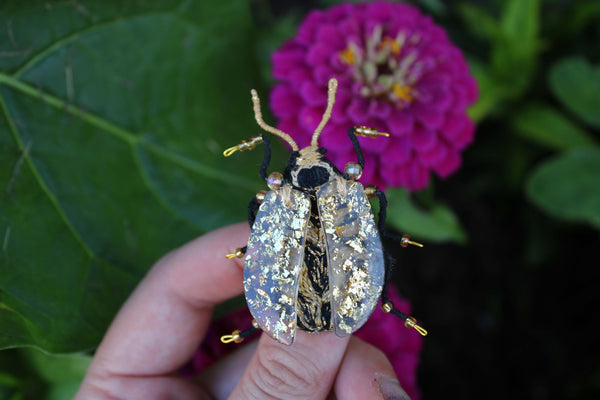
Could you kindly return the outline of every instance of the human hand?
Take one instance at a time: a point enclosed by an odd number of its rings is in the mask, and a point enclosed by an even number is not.
[[[171,252],[158,261],[122,307],[106,334],[96,353],[75,399],[213,399],[409,399],[398,383],[390,362],[381,351],[355,337],[339,338],[330,332],[315,334],[298,331],[294,344],[290,346],[283,345],[264,335],[258,340],[243,346],[239,350],[202,372],[194,381],[178,376],[178,370],[191,358],[204,337],[215,305],[242,292],[243,261],[239,259],[227,259],[223,256],[248,240],[249,232],[247,224],[243,223],[223,228],[203,236]]]

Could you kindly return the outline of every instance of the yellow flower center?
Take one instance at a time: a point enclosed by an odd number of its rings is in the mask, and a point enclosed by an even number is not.
[[[389,102],[399,108],[407,107],[419,98],[419,92],[417,88],[417,82],[419,78],[419,72],[422,67],[417,59],[417,52],[405,47],[405,43],[411,43],[416,39],[404,32],[400,32],[394,37],[384,34],[384,26],[375,26],[372,33],[366,37],[365,43],[356,43],[348,41],[345,48],[337,53],[340,61],[346,65],[354,81],[360,85],[360,95],[365,98]]]
[[[356,56],[353,50],[352,50],[349,45],[346,49],[339,53],[340,54],[340,58],[346,63],[353,66],[356,61]]]
[[[391,37],[387,36],[382,39],[382,40],[380,44],[380,48],[384,48],[387,47],[391,49],[392,54],[396,55],[400,54],[402,47],[400,43]]]
[[[405,101],[409,103],[413,101],[413,97],[411,93],[412,91],[412,87],[408,85],[404,85],[394,84],[392,88],[395,95],[401,100]]]

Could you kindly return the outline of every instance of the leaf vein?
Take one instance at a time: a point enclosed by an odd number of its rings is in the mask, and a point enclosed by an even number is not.
[[[88,256],[88,257],[93,258],[95,253],[86,244],[81,235],[71,223],[55,195],[50,190],[46,184],[32,159],[30,153],[26,152],[27,148],[24,144],[22,139],[10,114],[7,106],[3,97],[0,93],[0,106],[2,109],[10,130],[29,167],[35,179],[57,212],[60,217],[76,240]]]

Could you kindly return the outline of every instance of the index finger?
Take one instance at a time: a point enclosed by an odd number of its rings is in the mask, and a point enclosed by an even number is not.
[[[239,223],[207,234],[173,251],[158,261],[120,310],[99,347],[90,370],[96,372],[103,370],[114,375],[163,375],[175,371],[189,360],[204,336],[211,318],[212,309],[217,304],[242,292],[242,261],[238,259],[227,259],[223,256],[248,242],[249,228],[247,223]]]

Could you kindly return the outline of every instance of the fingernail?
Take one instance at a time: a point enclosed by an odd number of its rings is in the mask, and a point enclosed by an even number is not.
[[[400,385],[397,379],[386,375],[376,375],[375,380],[384,399],[387,400],[411,400],[410,398],[404,390]]]

